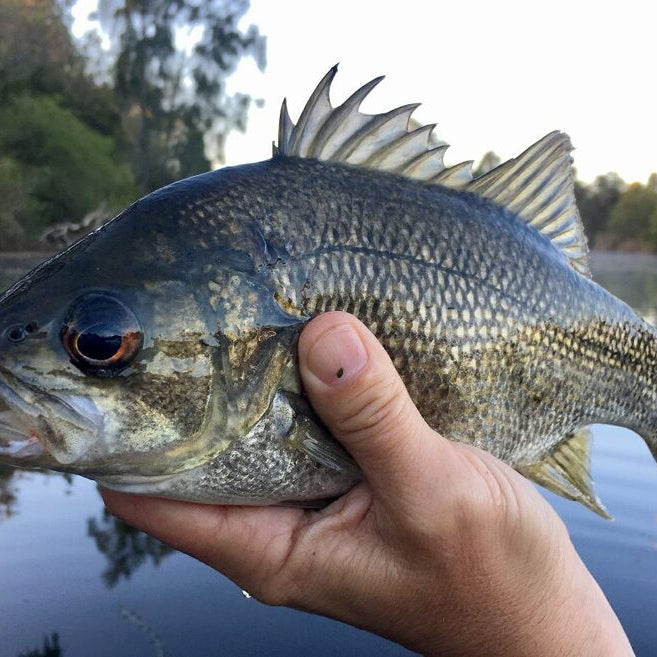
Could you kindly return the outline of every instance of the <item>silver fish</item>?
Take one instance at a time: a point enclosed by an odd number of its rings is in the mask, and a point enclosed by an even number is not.
[[[350,457],[328,433],[305,400],[298,373],[295,342],[306,321],[324,311],[342,308],[363,320],[386,347],[424,418],[446,437],[486,449],[528,477],[606,516],[590,482],[589,425],[597,421],[630,427],[642,435],[657,458],[657,334],[632,309],[590,280],[586,242],[574,200],[569,138],[552,131],[518,157],[473,180],[469,162],[447,168],[442,161],[446,147],[431,141],[432,126],[408,129],[414,104],[373,116],[360,113],[359,105],[382,78],[373,79],[335,109],[328,98],[335,67],[321,80],[294,126],[283,103],[277,148],[269,161],[215,171],[178,182],[144,197],[101,228],[29,273],[0,299],[0,461],[24,467],[42,467],[81,474],[114,489],[212,503],[318,505],[349,490],[362,476]]]

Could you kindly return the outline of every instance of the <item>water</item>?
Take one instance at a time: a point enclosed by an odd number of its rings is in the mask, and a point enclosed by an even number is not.
[[[57,650],[44,651],[44,636],[51,646],[56,639],[65,657],[209,657],[301,655],[359,657],[363,655],[399,656],[412,654],[383,639],[339,623],[287,609],[266,607],[244,596],[229,580],[190,558],[165,547],[106,515],[94,484],[84,479],[0,469],[0,657],[15,657],[39,649],[38,655],[58,655]],[[578,505],[545,493],[567,524],[576,547],[602,587],[621,620],[639,657],[656,655],[657,583],[657,468],[641,438],[629,431],[609,426],[596,426],[593,466],[598,493],[616,520],[609,523]],[[593,265],[595,278],[654,322],[657,317],[657,256],[595,254]],[[0,257],[0,289],[40,258]]]

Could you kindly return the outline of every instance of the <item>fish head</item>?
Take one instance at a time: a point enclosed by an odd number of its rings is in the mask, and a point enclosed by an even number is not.
[[[211,415],[215,424],[221,422],[221,410],[212,406],[213,352],[206,314],[195,295],[192,267],[182,266],[174,238],[167,240],[165,229],[143,219],[155,205],[140,202],[92,235],[36,268],[0,298],[0,462],[26,467],[43,467],[97,477],[135,472],[151,476],[176,470],[204,457],[209,449],[207,425]]]

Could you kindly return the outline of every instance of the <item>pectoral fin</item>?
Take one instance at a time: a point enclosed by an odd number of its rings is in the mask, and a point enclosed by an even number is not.
[[[285,396],[289,403],[295,411],[295,417],[293,425],[285,441],[285,445],[289,449],[299,450],[321,465],[331,470],[356,478],[360,477],[358,466],[348,453],[323,426],[304,398],[289,391],[281,391],[281,395]]]
[[[523,475],[558,495],[581,503],[604,518],[611,520],[612,516],[608,513],[598,498],[594,490],[590,472],[592,435],[589,429],[585,428],[569,436],[561,443],[545,458],[541,462],[520,466],[516,468]]]

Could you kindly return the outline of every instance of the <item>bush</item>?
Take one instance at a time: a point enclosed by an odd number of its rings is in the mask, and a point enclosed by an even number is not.
[[[3,200],[0,222],[2,248],[12,248],[8,238],[17,232],[16,226],[22,226],[24,240],[35,240],[45,228],[53,223],[77,221],[104,202],[111,208],[121,208],[137,196],[137,189],[128,165],[117,163],[115,144],[111,137],[102,135],[82,122],[52,96],[21,95],[10,99],[0,110],[0,190]]]

